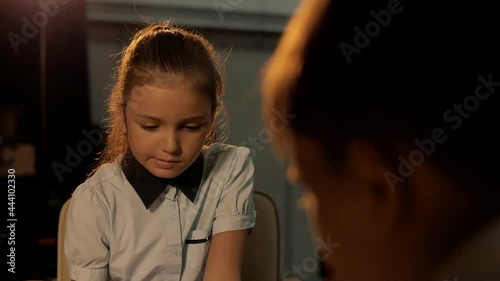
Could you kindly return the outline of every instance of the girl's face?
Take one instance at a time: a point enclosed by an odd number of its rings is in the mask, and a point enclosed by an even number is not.
[[[126,104],[123,130],[127,137],[131,151],[136,159],[154,175],[161,178],[173,178],[178,176],[192,164],[198,156],[210,131],[213,121],[210,102],[204,94],[194,89],[192,82],[181,75],[168,76],[166,81],[160,85],[154,84],[147,84],[132,88],[129,99]]]

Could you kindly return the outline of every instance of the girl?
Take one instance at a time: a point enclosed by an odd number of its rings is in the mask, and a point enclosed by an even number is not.
[[[224,92],[223,78],[214,47],[203,37],[167,22],[151,23],[136,33],[123,53],[117,72],[117,80],[109,99],[108,107],[110,118],[105,147],[98,166],[84,183],[78,186],[73,193],[68,215],[65,249],[72,280],[183,280],[239,280],[243,249],[248,233],[254,227],[256,214],[252,198],[254,169],[248,148],[225,144],[216,139],[217,132],[215,124],[225,120],[216,118],[223,112],[222,96]]]

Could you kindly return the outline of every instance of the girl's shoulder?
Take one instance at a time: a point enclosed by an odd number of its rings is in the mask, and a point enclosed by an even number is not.
[[[228,160],[241,159],[251,158],[251,153],[250,149],[244,146],[241,146],[224,143],[216,142],[204,147],[202,152],[206,160],[218,160],[218,161],[226,159]]]
[[[77,187],[73,193],[88,191],[101,194],[112,192],[113,190],[122,186],[123,179],[123,175],[120,163],[118,159],[111,163],[107,163],[102,165],[90,176],[82,183]]]
[[[222,177],[233,177],[234,175],[241,174],[243,171],[253,173],[253,163],[251,151],[248,147],[234,145],[223,143],[215,143],[205,148],[204,147],[203,152],[205,162],[205,178]]]

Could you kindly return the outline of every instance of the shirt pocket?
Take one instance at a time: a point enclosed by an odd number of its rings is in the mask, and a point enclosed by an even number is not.
[[[210,243],[211,241],[211,228],[206,230],[198,230],[190,231],[187,236],[185,242],[183,254],[183,259],[185,263],[182,281],[183,280],[202,280]]]

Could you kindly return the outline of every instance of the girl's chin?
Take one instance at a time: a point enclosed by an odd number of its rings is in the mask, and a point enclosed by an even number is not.
[[[177,177],[180,173],[176,170],[178,169],[167,169],[169,170],[159,168],[155,168],[150,172],[157,177],[162,178],[173,178]]]

